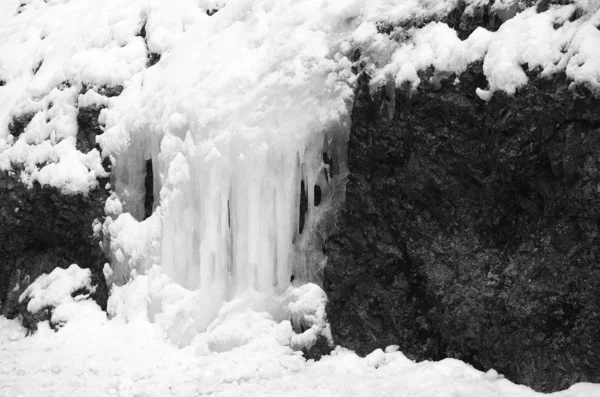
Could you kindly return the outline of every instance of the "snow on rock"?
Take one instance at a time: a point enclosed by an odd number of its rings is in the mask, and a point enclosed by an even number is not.
[[[95,289],[91,285],[91,273],[89,269],[82,269],[78,266],[74,264],[67,269],[56,268],[49,274],[44,274],[37,278],[22,294],[19,299],[19,303],[29,297],[27,308],[29,312],[34,313],[38,312],[42,308],[50,306],[55,307],[73,300],[71,294],[76,291],[85,288],[91,292]]]
[[[84,154],[76,150],[77,120],[77,100],[83,84],[118,86],[145,68],[146,52],[143,40],[135,35],[139,29],[141,2],[101,1],[92,0],[71,2],[49,1],[33,1],[20,4],[11,11],[9,6],[3,5],[3,22],[0,26],[0,77],[6,84],[0,88],[0,169],[9,170],[15,165],[22,164],[21,180],[28,185],[35,181],[57,187],[66,193],[86,192],[97,185],[96,178],[106,176],[97,150]],[[25,114],[35,114],[33,122],[27,125],[23,134],[15,136],[8,128],[13,119]]]
[[[327,302],[327,297],[324,291],[314,283],[309,283],[296,288],[290,287],[286,292],[286,300],[291,300],[287,305],[293,325],[300,329],[300,333],[292,335],[291,342],[292,347],[298,349],[304,347],[309,347],[316,343],[318,337],[321,335],[325,337],[332,346],[333,342],[325,310]]]
[[[596,90],[600,88],[599,69],[600,56],[598,51],[600,33],[596,27],[600,21],[600,3],[583,0],[579,0],[567,5],[550,7],[546,12],[538,13],[535,6],[518,13],[503,23],[497,32],[491,32],[479,27],[464,41],[459,40],[455,31],[444,23],[432,22],[422,27],[397,28],[394,34],[402,39],[396,41],[376,29],[376,21],[365,20],[354,33],[353,42],[365,51],[364,61],[373,77],[372,86],[378,87],[393,79],[398,87],[407,82],[415,89],[421,81],[415,72],[433,66],[437,72],[462,73],[470,63],[480,59],[484,59],[484,72],[489,81],[488,93],[500,90],[514,95],[515,90],[529,81],[522,67],[532,70],[539,67],[543,77],[565,70],[567,77]],[[494,9],[512,4],[495,2]],[[478,3],[474,1],[469,3],[467,11]],[[481,92],[480,97],[485,100],[488,94]],[[439,8],[449,2],[437,2]],[[390,18],[391,24],[398,23],[396,19]]]
[[[109,107],[101,116],[110,130],[101,140],[106,153],[125,151],[127,146],[146,147],[143,157],[157,159],[162,136],[173,134],[182,140],[190,129],[194,145],[214,145],[222,160],[243,156],[247,161],[225,172],[230,174],[252,162],[237,146],[224,150],[224,142],[244,135],[250,153],[265,143],[268,153],[280,150],[269,130],[287,131],[279,138],[290,137],[300,153],[303,145],[313,146],[310,135],[344,116],[349,90],[343,82],[351,82],[345,58],[354,47],[362,48],[376,87],[391,79],[399,85],[408,81],[414,88],[420,83],[416,71],[433,65],[440,72],[461,72],[470,61],[483,58],[490,94],[499,89],[511,93],[528,80],[521,66],[542,68],[543,75],[565,70],[569,79],[598,88],[599,83],[599,3],[583,0],[537,13],[535,7],[521,10],[505,21],[496,33],[479,28],[464,42],[445,23],[433,22],[421,28],[395,28],[394,37],[379,32],[378,25],[400,26],[408,21],[439,20],[458,5],[458,0],[421,1],[357,0],[275,3],[266,1],[164,0],[107,1],[91,0],[72,2],[36,0],[24,3],[8,0],[2,3],[0,62],[0,168],[5,170],[22,163],[21,179],[26,184],[37,182],[61,188],[68,193],[84,192],[96,186],[96,177],[106,176],[98,152],[80,153],[75,148],[77,107],[95,104]],[[126,86],[128,93],[119,101],[88,93],[79,95],[84,85]],[[19,137],[8,129],[14,117],[34,117]],[[494,3],[492,11],[514,10],[516,2],[508,0]],[[150,53],[165,56],[159,67],[147,69]],[[216,157],[206,157],[213,149],[206,146],[207,152],[194,154],[215,167]],[[483,0],[467,0],[466,13],[484,4]],[[175,126],[166,122],[177,113],[186,123]],[[292,103],[303,103],[290,118],[285,109],[293,109]],[[166,157],[156,170],[166,172],[170,160]],[[315,114],[314,120],[307,121],[301,114]]]
[[[76,314],[80,316],[82,312],[90,313],[97,315],[95,308],[98,307],[96,303],[87,299],[90,294],[94,293],[96,288],[91,283],[91,271],[88,269],[82,269],[73,263],[68,269],[56,268],[49,274],[43,274],[36,279],[33,283],[29,285],[19,298],[19,302],[27,301],[27,309],[30,313],[34,314],[43,309],[50,309],[52,313],[50,320],[53,325],[61,325],[65,323]],[[72,294],[82,290],[86,292],[73,297]]]
[[[400,47],[394,54],[391,63],[385,66],[379,76],[375,79],[374,84],[379,84],[379,79],[394,79],[397,86],[401,86],[404,82],[409,82],[414,90],[420,82],[417,72],[432,66],[438,71],[450,72],[459,74],[467,68],[468,64],[480,59],[485,55],[493,35],[492,33],[482,28],[476,29],[466,41],[461,41],[454,30],[443,23],[432,22],[423,28],[416,31],[412,41]]]

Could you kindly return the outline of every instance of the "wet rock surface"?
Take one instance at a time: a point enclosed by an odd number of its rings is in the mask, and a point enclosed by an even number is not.
[[[530,83],[512,96],[497,92],[488,103],[475,96],[475,89],[487,87],[481,63],[474,63],[460,76],[435,74],[432,69],[421,73],[422,83],[414,93],[396,89],[393,96],[383,90],[371,98],[366,77],[362,75],[355,100],[349,145],[347,201],[336,231],[324,246],[329,259],[324,274],[324,288],[329,298],[328,314],[335,342],[363,354],[396,343],[409,357],[420,360],[456,357],[484,370],[494,368],[511,380],[544,392],[563,389],[576,382],[600,382],[600,100],[584,87],[573,87],[561,73],[545,80],[529,70]]]

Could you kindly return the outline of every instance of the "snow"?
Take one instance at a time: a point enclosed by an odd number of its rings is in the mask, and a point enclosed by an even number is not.
[[[286,288],[292,275],[300,281],[315,281],[320,262],[308,261],[303,247],[310,244],[309,236],[324,216],[323,211],[311,211],[306,221],[304,236],[300,236],[297,212],[301,180],[310,188],[308,201],[312,202],[312,185],[322,179],[324,195],[333,201],[341,172],[335,181],[325,181],[322,152],[327,151],[334,140],[344,142],[347,138],[351,88],[349,83],[351,63],[344,56],[331,51],[335,44],[330,37],[344,22],[328,11],[321,16],[314,12],[315,4],[309,1],[250,2],[242,1],[228,4],[212,17],[204,16],[201,21],[186,23],[185,33],[162,55],[160,62],[131,83],[105,113],[106,131],[99,139],[105,154],[115,156],[114,187],[125,213],[110,217],[105,228],[111,238],[111,251],[115,253],[115,275],[122,281],[134,270],[140,275],[157,263],[168,276],[187,288],[200,289],[211,297],[212,306],[205,307],[208,321],[222,302],[251,289],[262,291]],[[143,221],[144,162],[152,159],[155,195],[160,201],[151,217]],[[146,27],[149,37],[153,34],[150,14]],[[156,261],[146,260],[155,255]]]
[[[405,37],[398,43],[389,39],[387,35],[378,33],[375,28],[376,21],[363,21],[354,34],[354,41],[361,46],[367,55],[368,69],[373,78],[372,83],[374,88],[382,85],[393,79],[398,87],[407,82],[416,90],[420,82],[416,72],[432,65],[438,73],[462,73],[469,63],[482,59],[489,86],[485,94],[479,95],[483,99],[499,90],[512,94],[529,81],[523,69],[524,64],[531,70],[540,67],[544,77],[563,71],[575,82],[585,84],[595,90],[600,89],[599,67],[600,63],[599,41],[600,33],[596,27],[600,21],[600,3],[586,0],[580,0],[565,6],[552,6],[548,11],[537,14],[535,6],[517,13],[500,26],[498,32],[491,32],[479,27],[464,41],[459,40],[454,30],[443,23],[432,22],[421,28],[397,29],[394,34]],[[496,2],[492,10],[498,12],[503,8],[514,6],[514,1]],[[437,2],[437,7],[431,10],[432,14],[439,13],[447,2]],[[576,12],[582,14],[580,18],[570,21],[571,16]],[[468,11],[478,4],[476,0],[469,3]],[[422,10],[416,7],[413,15],[422,15]]]
[[[109,301],[108,317],[95,303],[84,297],[72,299],[69,293],[90,283],[88,271],[73,265],[66,270],[56,269],[51,274],[40,276],[23,295],[32,298],[28,310],[35,311],[46,305],[56,306],[55,313],[61,313],[62,327],[55,333],[46,321],[39,324],[37,333],[29,336],[17,320],[0,319],[0,396],[12,397],[19,396],[196,396],[203,395],[226,396],[301,396],[309,394],[319,396],[390,396],[536,397],[541,395],[524,386],[515,385],[493,370],[481,372],[455,359],[416,363],[405,357],[395,345],[376,350],[362,359],[350,351],[339,347],[318,362],[302,358],[299,341],[307,342],[318,327],[326,323],[324,308],[326,298],[322,290],[314,284],[290,287],[280,296],[269,293],[250,292],[222,306],[205,332],[193,332],[197,327],[189,325],[204,316],[196,316],[204,298],[199,291],[186,290],[153,267],[146,275],[140,275],[121,287],[115,287]],[[600,393],[600,385],[580,383],[563,392],[551,393],[555,397],[591,397]],[[311,327],[302,333],[295,333],[292,322],[302,319]],[[324,327],[319,330],[326,336]]]
[[[91,285],[91,271],[88,269],[82,269],[73,263],[68,269],[56,268],[49,274],[44,274],[39,277],[32,283],[28,287],[19,297],[19,302],[23,302],[26,298],[30,298],[27,306],[27,310],[32,313],[36,313],[44,307],[57,307],[63,304],[69,303],[75,301],[70,295],[77,290],[85,288],[92,293],[95,289]]]
[[[288,321],[276,322],[269,313],[240,306],[223,311],[196,344],[182,349],[165,340],[164,331],[158,323],[151,323],[141,316],[127,322],[120,315],[109,321],[96,305],[95,311],[79,312],[56,333],[45,323],[40,324],[38,332],[28,338],[17,320],[0,319],[0,397],[33,396],[200,396],[354,396],[479,397],[483,396],[508,397],[538,397],[543,395],[523,386],[515,385],[492,370],[483,373],[455,359],[446,359],[439,362],[413,362],[394,349],[377,350],[365,358],[360,358],[350,351],[338,347],[330,356],[323,357],[319,362],[306,361],[286,344],[292,329]],[[550,394],[554,397],[592,397],[600,394],[600,385],[579,383],[564,391]]]
[[[36,182],[58,188],[65,194],[88,193],[106,173],[101,163],[107,156],[113,165],[105,223],[90,225],[90,233],[103,232],[111,263],[104,266],[104,275],[112,286],[107,318],[91,300],[70,297],[71,292],[89,283],[89,274],[75,266],[40,277],[26,292],[32,312],[51,304],[62,328],[55,333],[43,322],[37,334],[27,337],[17,322],[0,318],[0,396],[67,395],[278,395],[343,395],[472,396],[538,396],[528,388],[515,385],[492,371],[482,373],[457,360],[413,363],[392,345],[362,358],[340,347],[319,362],[305,361],[297,350],[323,337],[332,339],[324,310],[328,298],[317,284],[326,259],[319,246],[330,226],[327,221],[344,198],[345,155],[354,85],[351,56],[358,47],[374,90],[383,85],[420,87],[419,70],[433,66],[438,73],[462,73],[470,63],[482,59],[489,86],[476,92],[482,100],[489,101],[498,90],[512,94],[528,81],[522,66],[541,67],[543,77],[562,71],[574,82],[600,88],[600,3],[592,0],[581,0],[537,14],[534,7],[517,11],[514,0],[497,1],[493,10],[507,20],[496,33],[478,27],[465,41],[440,20],[459,0],[29,0],[4,0],[0,2],[0,99],[0,170],[18,170],[21,181],[29,186]],[[82,154],[76,147],[78,110],[90,106],[102,106],[99,120],[106,130],[96,138],[101,148]],[[145,166],[152,160],[154,213],[145,220]],[[600,396],[597,385],[578,384],[554,397]],[[10,120],[30,113],[34,117],[20,137],[9,134]],[[434,21],[419,27],[397,28],[390,34],[379,33],[380,23],[396,26],[411,20]],[[299,216],[301,183],[305,186],[308,209],[301,234]],[[101,94],[100,86],[123,86],[121,95],[110,98]],[[321,186],[322,204],[314,206],[313,185]],[[149,67],[148,53],[160,55],[160,61]],[[471,12],[483,0],[467,0]],[[324,157],[333,158],[336,174]],[[583,16],[570,22],[576,9]]]
[[[469,64],[482,58],[485,54],[494,34],[482,28],[476,29],[466,41],[461,41],[454,30],[443,23],[432,22],[417,32],[413,38],[413,43],[404,45],[394,53],[392,62],[384,67],[381,73],[375,80],[374,84],[379,84],[379,79],[386,77],[386,81],[393,78],[399,87],[405,82],[410,82],[414,90],[421,83],[416,71],[425,69],[430,66],[434,67],[436,71],[451,72],[459,74],[465,70]]]

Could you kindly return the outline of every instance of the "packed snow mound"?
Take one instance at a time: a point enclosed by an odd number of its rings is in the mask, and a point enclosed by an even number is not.
[[[121,319],[126,322],[140,321],[149,321],[158,324],[171,342],[180,347],[193,346],[197,353],[205,355],[214,352],[223,352],[254,343],[259,336],[267,333],[278,343],[296,350],[312,346],[320,335],[331,340],[331,335],[326,318],[325,308],[327,301],[324,291],[318,286],[311,283],[295,287],[290,286],[281,294],[276,294],[271,291],[264,292],[250,291],[222,305],[215,305],[209,291],[197,290],[189,290],[174,282],[162,272],[160,267],[154,266],[144,275],[139,275],[123,286],[114,285],[108,303],[108,312],[111,318]]]

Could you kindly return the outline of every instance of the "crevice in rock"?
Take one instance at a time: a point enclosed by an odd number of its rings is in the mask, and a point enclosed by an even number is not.
[[[314,206],[316,207],[320,205],[321,201],[321,196],[322,192],[321,191],[321,187],[317,184],[315,185],[314,186],[313,192],[314,202]]]
[[[145,161],[145,171],[144,188],[145,186],[144,204],[145,214],[144,219],[145,219],[151,216],[153,212],[154,201],[153,172],[153,168],[152,159],[150,159]]]
[[[322,159],[324,164],[328,166],[325,170],[325,174],[327,182],[328,181],[334,177],[335,173],[333,159],[328,153],[324,152],[322,155]]]
[[[227,201],[227,214],[228,228],[231,229],[231,206],[229,198]]]
[[[41,67],[43,63],[43,60],[41,60],[33,67],[32,72],[35,76]]]
[[[301,234],[303,233],[307,213],[308,209],[308,190],[305,184],[305,180],[301,180],[300,189],[299,213],[299,226],[298,233]]]

